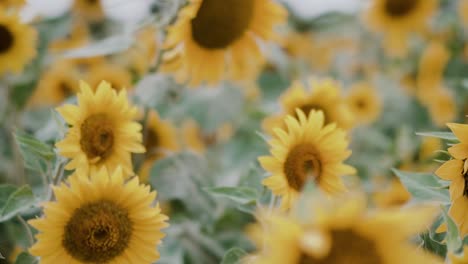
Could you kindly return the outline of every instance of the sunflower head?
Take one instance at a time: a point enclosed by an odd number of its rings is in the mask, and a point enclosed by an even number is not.
[[[132,77],[129,71],[123,67],[119,66],[115,64],[105,63],[93,64],[89,69],[88,78],[89,83],[92,88],[96,89],[103,80],[104,80],[110,84],[112,88],[118,91],[124,89],[128,90],[132,88]]]
[[[433,91],[428,91],[424,103],[427,107],[434,124],[438,126],[444,126],[448,122],[453,121],[456,117],[457,112],[456,103],[452,93],[449,89],[444,88],[440,88]]]
[[[441,43],[436,41],[432,41],[424,51],[420,60],[418,72],[417,81],[418,98],[424,103],[431,99],[432,94],[435,90],[440,89],[443,85],[443,78],[444,70],[450,58],[450,54],[446,47]]]
[[[381,111],[381,101],[374,87],[367,83],[357,83],[352,87],[349,95],[347,99],[350,110],[352,111],[357,121],[364,123],[370,123],[377,119]]]
[[[75,174],[69,177],[69,183],[54,188],[54,192],[57,202],[48,202],[44,204],[44,218],[32,220],[29,223],[41,232],[36,236],[38,241],[29,251],[33,254],[41,257],[41,263],[57,263],[58,261],[68,263],[117,263],[124,260],[141,263],[152,263],[160,257],[156,247],[164,236],[160,230],[166,226],[167,217],[161,213],[158,205],[152,206],[157,192],[151,192],[148,186],[140,185],[137,177],[125,183],[122,170],[118,168],[115,172],[109,174],[105,168],[89,175]]]
[[[259,160],[264,169],[273,174],[264,180],[263,184],[270,188],[274,194],[282,197],[282,205],[284,209],[290,208],[307,181],[312,180],[322,189],[329,193],[337,193],[346,190],[341,179],[341,175],[352,174],[356,171],[354,168],[343,163],[343,161],[351,155],[351,151],[347,149],[348,145],[346,133],[332,124],[324,125],[324,112],[312,110],[307,116],[299,109],[297,109],[297,118],[289,115],[285,120],[287,128],[286,130],[279,128],[275,129],[275,136],[270,142],[271,147],[270,151],[272,155],[260,157]]]
[[[97,169],[104,166],[111,170],[115,169],[118,166],[122,166],[124,170],[128,175],[132,174],[131,153],[141,153],[145,151],[142,143],[141,125],[134,121],[137,117],[137,109],[129,104],[125,89],[118,93],[106,82],[101,82],[95,92],[85,82],[80,83],[81,91],[77,94],[78,101],[78,105],[66,105],[56,109],[70,126],[70,128],[65,138],[56,144],[61,154],[66,157],[72,159],[65,168],[88,171]]]

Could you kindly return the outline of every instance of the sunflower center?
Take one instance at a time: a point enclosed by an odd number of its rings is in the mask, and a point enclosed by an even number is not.
[[[320,176],[322,172],[322,166],[319,153],[318,153],[313,145],[309,144],[304,144],[295,146],[288,154],[283,169],[290,187],[298,191],[302,190],[308,178],[314,179],[313,180],[318,183],[320,180]]]
[[[85,120],[81,126],[81,135],[80,144],[82,149],[90,160],[98,157],[103,158],[107,158],[112,152],[113,147],[114,143],[114,137],[113,126],[111,122],[105,114],[96,114],[92,115]]]
[[[4,25],[0,24],[0,54],[2,53],[6,53],[13,45],[14,41],[14,37],[11,31]]]
[[[356,101],[356,106],[358,109],[362,109],[366,108],[367,105],[365,101],[366,100],[360,99]]]
[[[203,0],[196,16],[191,22],[192,30],[192,37],[198,44],[207,49],[222,49],[227,47],[242,36],[246,32],[253,17],[254,9],[254,0],[225,0],[221,1],[217,0]]]
[[[153,156],[156,148],[159,146],[160,140],[158,133],[154,129],[150,128],[147,132],[145,136],[145,141],[144,145],[148,154],[148,155]]]
[[[62,95],[66,98],[74,94],[74,90],[73,90],[72,86],[71,86],[65,81],[63,81],[59,83],[58,87]]]
[[[385,9],[387,13],[391,16],[396,17],[401,17],[406,15],[412,11],[417,5],[419,1],[420,0],[386,0],[385,5]]]
[[[331,232],[332,243],[332,247],[330,250],[329,255],[321,259],[314,258],[304,253],[301,256],[298,264],[338,264],[349,263],[372,264],[380,264],[384,262],[378,253],[375,243],[351,230],[336,230]]]
[[[127,211],[114,203],[106,200],[101,200],[93,203],[86,204],[75,210],[65,227],[62,244],[66,250],[72,257],[81,262],[92,263],[106,263],[118,256],[128,247],[132,233],[132,226],[133,224],[129,218]]]
[[[319,110],[323,112],[324,118],[324,123],[326,124],[328,123],[327,119],[328,120],[327,114],[323,108],[322,106],[315,104],[305,104],[299,107],[299,109],[307,116],[309,115],[312,110]],[[297,119],[298,118],[297,114],[295,111],[294,115]]]

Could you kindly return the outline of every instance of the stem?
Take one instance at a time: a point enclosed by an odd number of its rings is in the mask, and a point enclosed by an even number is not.
[[[34,243],[34,239],[31,230],[29,226],[22,216],[21,215],[17,215],[17,218],[18,220],[23,226],[26,230],[28,238],[29,246],[32,246]]]

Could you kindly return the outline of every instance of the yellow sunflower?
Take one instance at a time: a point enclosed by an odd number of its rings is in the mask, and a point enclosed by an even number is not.
[[[179,150],[179,144],[177,138],[177,132],[174,126],[169,121],[161,120],[157,112],[151,110],[146,121],[146,128],[143,141],[146,151],[145,156],[145,160],[139,172],[140,179],[144,182],[148,179],[151,168],[156,160],[166,156],[171,153]]]
[[[428,160],[429,160],[435,156],[437,151],[441,149],[442,147],[442,143],[440,139],[439,138],[431,137],[426,137],[422,138],[422,141],[419,153],[419,159],[423,161]]]
[[[389,187],[384,190],[376,192],[373,196],[375,204],[384,209],[385,208],[397,207],[405,205],[411,198],[411,195],[406,189],[398,178],[393,178],[391,181]]]
[[[332,80],[326,80],[316,81],[310,80],[311,91],[307,91],[304,85],[300,81],[295,81],[287,91],[281,96],[280,103],[283,109],[284,113],[266,118],[263,123],[263,127],[267,132],[272,133],[274,128],[279,127],[284,128],[284,117],[287,115],[294,115],[297,108],[301,109],[306,115],[312,110],[322,110],[325,120],[325,124],[336,123],[338,127],[346,129],[350,128],[353,124],[354,118],[345,100],[341,95],[340,85],[336,82]]]
[[[258,39],[271,40],[275,38],[274,31],[274,26],[284,21],[287,14],[284,8],[272,0],[190,0],[188,5],[179,12],[178,19],[174,25],[169,27],[165,47],[171,51],[164,56],[169,67],[165,70],[173,70],[177,68],[178,79],[182,81],[190,80],[192,85],[196,85],[205,81],[209,83],[215,83],[227,77],[235,79],[243,79],[258,68],[263,61],[263,57],[258,44]]]
[[[458,12],[459,10],[459,15],[463,24],[466,26],[468,26],[468,1],[466,0],[460,0],[459,5]]]
[[[8,8],[16,7],[20,7],[26,4],[26,1],[24,0],[2,0],[0,3],[0,10]]]
[[[351,90],[348,96],[347,101],[350,109],[353,113],[355,117],[358,122],[367,123],[371,123],[376,120],[379,116],[381,112],[382,105],[381,104],[381,100],[378,95],[376,89],[366,82],[360,82],[362,83],[357,83],[351,87]]]
[[[441,88],[430,92],[427,96],[427,100],[426,105],[433,121],[437,126],[444,126],[447,122],[451,122],[455,119],[457,114],[457,110],[455,100],[451,91],[445,88]]]
[[[265,156],[258,158],[263,168],[273,175],[263,180],[263,184],[272,190],[274,194],[282,197],[282,209],[289,209],[300,193],[308,180],[312,180],[322,189],[331,194],[341,192],[346,189],[340,176],[355,173],[355,169],[348,165],[346,165],[342,162],[351,155],[351,151],[347,149],[348,145],[347,135],[343,130],[336,128],[336,124],[331,124],[325,125],[325,118],[323,112],[313,110],[306,116],[300,109],[297,109],[297,120],[292,116],[288,116],[285,120],[287,126],[287,130],[279,129],[275,129],[275,137],[269,143],[271,147],[271,156]]]
[[[182,128],[183,138],[185,146],[196,153],[203,154],[206,150],[208,148],[219,143],[227,141],[231,137],[233,133],[233,129],[231,124],[227,123],[220,126],[215,132],[211,133],[207,133],[202,130],[195,120],[190,119],[185,121]]]
[[[35,30],[29,26],[21,23],[18,15],[6,14],[4,12],[0,12],[0,74],[10,71],[17,73],[21,72],[26,64],[30,62],[36,55],[36,48],[37,34]]]
[[[104,14],[103,7],[101,1],[102,0],[75,0],[74,3],[74,10],[76,13],[78,17],[83,18],[90,21],[96,21],[100,20],[104,18]]]
[[[256,264],[384,264],[428,264],[443,263],[442,259],[425,252],[410,242],[410,238],[419,232],[424,231],[427,225],[433,220],[435,211],[433,208],[421,207],[406,209],[394,209],[366,210],[365,199],[347,198],[332,202],[325,200],[312,206],[304,217],[300,218],[293,216],[276,215],[264,217],[264,221],[262,236],[258,244],[261,249],[249,263]]]
[[[110,84],[112,88],[118,91],[125,89],[129,90],[133,88],[132,83],[132,76],[130,72],[125,68],[115,64],[107,63],[100,63],[92,65],[89,69],[88,74],[88,82],[92,88],[97,88],[102,81],[104,80]]]
[[[55,106],[61,103],[67,98],[76,94],[79,90],[77,79],[80,77],[73,65],[68,62],[62,61],[54,64],[51,68],[47,70],[41,78],[37,87],[29,102],[30,106]]]
[[[29,250],[32,254],[41,258],[41,264],[67,263],[153,263],[160,258],[157,247],[164,235],[160,230],[167,226],[167,216],[162,214],[159,205],[153,206],[156,195],[156,191],[150,191],[149,186],[141,185],[136,177],[125,183],[122,170],[118,169],[110,175],[106,169],[102,169],[90,175],[75,174],[68,178],[69,183],[54,187],[54,193],[57,201],[44,203],[44,218],[31,220],[28,222],[40,232],[36,235],[37,243]]]
[[[366,22],[368,27],[377,32],[383,32],[385,35],[385,49],[390,56],[402,57],[407,53],[408,39],[413,32],[422,32],[426,27],[429,19],[436,10],[438,3],[439,2],[435,0],[373,0],[370,8],[366,14]]]
[[[141,125],[133,120],[137,119],[138,110],[129,104],[125,90],[118,92],[112,89],[109,83],[102,81],[94,93],[89,85],[83,82],[80,83],[81,92],[77,95],[78,101],[78,105],[65,105],[56,109],[70,126],[70,128],[65,138],[56,144],[61,155],[72,160],[67,164],[66,169],[72,170],[95,171],[104,165],[108,170],[113,170],[121,165],[127,177],[133,173],[131,157],[131,153],[142,153],[146,151],[141,142],[142,142]]]

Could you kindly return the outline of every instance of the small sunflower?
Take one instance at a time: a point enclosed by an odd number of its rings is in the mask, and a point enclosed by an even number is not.
[[[117,93],[112,89],[109,83],[104,81],[100,83],[95,92],[89,85],[83,82],[80,83],[81,92],[77,95],[78,101],[78,105],[66,105],[56,109],[70,126],[70,128],[65,138],[56,144],[61,155],[72,160],[67,164],[66,169],[73,170],[95,171],[103,166],[112,171],[121,165],[127,176],[133,173],[131,157],[131,153],[141,153],[145,152],[142,142],[141,125],[133,120],[137,119],[138,112],[136,108],[130,105],[127,98],[125,89]]]
[[[52,52],[60,52],[85,46],[89,41],[89,33],[87,27],[81,23],[77,23],[72,26],[71,32],[63,38],[55,40],[56,41],[51,42],[49,47]]]
[[[455,99],[451,91],[445,88],[441,88],[429,93],[427,96],[427,100],[426,105],[429,111],[431,117],[434,123],[438,126],[444,126],[447,122],[451,122],[456,118],[457,112],[456,104]]]
[[[102,81],[104,80],[110,84],[112,88],[118,91],[124,89],[128,90],[132,88],[132,76],[128,70],[116,64],[104,63],[93,64],[89,69],[88,76],[88,82],[92,88],[97,88]]]
[[[24,0],[2,0],[0,3],[0,10],[15,7],[21,7],[25,5],[26,3],[26,1]]]
[[[36,55],[36,48],[37,34],[35,30],[29,26],[21,23],[18,15],[6,14],[4,12],[0,12],[0,74],[10,71],[17,73],[21,72],[26,64],[30,62]]]
[[[31,98],[30,105],[33,106],[55,106],[61,103],[69,97],[76,94],[79,90],[77,79],[79,75],[71,63],[63,61],[54,64],[51,68],[46,71],[39,82],[38,86]]]
[[[423,32],[431,15],[435,12],[439,1],[433,0],[374,0],[366,15],[368,27],[377,32],[384,32],[385,36],[386,51],[391,56],[401,57],[405,55],[407,51],[408,38],[415,32]]]
[[[371,123],[376,120],[379,116],[382,108],[381,101],[374,87],[372,87],[369,83],[364,82],[358,83],[352,86],[349,94],[347,100],[350,109],[358,122],[367,123]]]
[[[231,138],[233,131],[232,125],[228,123],[222,125],[215,131],[211,133],[207,133],[202,130],[195,120],[190,119],[185,121],[182,128],[183,137],[185,146],[191,150],[197,153],[201,154],[205,152],[207,148],[211,147],[221,142],[224,142]]]
[[[155,161],[163,157],[167,156],[168,153],[173,152],[179,150],[179,144],[177,138],[177,132],[174,126],[169,122],[161,119],[156,111],[150,111],[146,123],[146,128],[143,141],[146,151],[145,156],[145,160],[139,173],[140,179],[143,181],[147,181],[151,167],[152,167]]]
[[[351,155],[351,151],[347,149],[348,145],[347,135],[343,130],[336,128],[335,124],[324,125],[324,115],[322,111],[318,111],[312,110],[307,117],[300,109],[297,109],[297,120],[292,116],[288,116],[285,120],[287,126],[287,130],[279,129],[275,129],[275,138],[269,142],[271,155],[260,157],[259,160],[263,168],[273,175],[263,180],[263,184],[272,190],[273,193],[282,197],[282,209],[289,209],[300,193],[308,180],[312,180],[322,189],[329,193],[336,193],[344,191],[345,187],[341,179],[341,175],[351,174],[355,174],[355,169],[348,165],[346,165],[342,162]]]
[[[284,113],[266,118],[263,123],[264,129],[270,133],[273,133],[273,129],[277,127],[285,128],[283,120],[286,115],[294,115],[297,108],[301,109],[306,115],[312,110],[320,110],[323,112],[325,124],[336,123],[338,127],[346,129],[350,128],[355,120],[344,98],[342,98],[339,84],[332,80],[324,80],[322,81],[311,81],[311,91],[307,91],[303,84],[298,81],[294,82],[290,88],[281,96],[280,102],[283,109]]]
[[[171,51],[164,58],[169,66],[166,70],[173,70],[176,64],[178,78],[184,80],[191,80],[191,85],[196,85],[206,81],[210,83],[215,83],[228,76],[235,79],[243,79],[258,68],[263,61],[263,57],[257,42],[259,38],[265,40],[271,40],[275,37],[274,32],[274,26],[284,21],[287,14],[284,8],[272,0],[190,0],[188,5],[180,11],[178,19],[174,25],[169,27],[165,47]]]
[[[83,18],[90,21],[98,21],[103,19],[104,18],[104,14],[103,7],[101,1],[102,0],[75,0],[74,3],[74,7],[73,7],[78,17]]]
[[[435,216],[433,208],[422,207],[407,209],[394,209],[366,210],[366,204],[364,199],[348,198],[337,201],[322,200],[320,204],[316,204],[306,211],[312,213],[299,219],[294,216],[274,215],[268,215],[262,219],[264,223],[259,247],[263,248],[250,263],[255,264],[392,264],[398,263],[403,264],[443,264],[442,260],[419,249],[409,241],[412,236],[424,230]]]
[[[373,195],[374,201],[379,207],[384,208],[399,207],[404,205],[411,199],[411,195],[405,188],[401,182],[398,178],[393,178],[390,183],[387,189],[377,192]]]
[[[105,168],[91,175],[75,174],[68,178],[69,184],[63,184],[53,189],[57,201],[44,203],[44,218],[31,220],[28,222],[40,232],[36,235],[37,243],[29,250],[32,254],[41,258],[41,263],[47,264],[62,263],[153,263],[159,259],[159,254],[157,247],[164,235],[160,230],[167,226],[167,217],[161,213],[159,205],[153,206],[156,195],[156,191],[151,192],[149,186],[141,185],[136,177],[125,183],[122,170],[118,169],[110,175]]]

